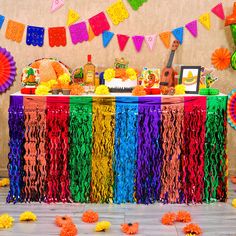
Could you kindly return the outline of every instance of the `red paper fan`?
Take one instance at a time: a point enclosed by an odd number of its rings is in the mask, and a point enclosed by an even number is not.
[[[228,122],[235,130],[236,128],[236,89],[235,89],[233,90],[232,90],[230,94],[228,96],[228,110],[227,108],[228,114]]]
[[[16,74],[16,68],[14,59],[11,54],[12,53],[8,52],[5,48],[1,48],[0,46],[0,93],[2,93],[6,91],[12,84],[15,78]]]

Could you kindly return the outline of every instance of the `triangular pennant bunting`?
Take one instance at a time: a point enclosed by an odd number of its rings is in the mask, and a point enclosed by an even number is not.
[[[125,35],[117,34],[117,37],[120,50],[123,51],[124,50],[127,43],[129,39],[129,36]]]
[[[150,49],[151,50],[152,50],[156,41],[156,34],[152,35],[149,35],[145,36],[145,40],[147,44]]]
[[[219,4],[214,7],[213,7],[211,11],[217,16],[221,19],[224,20],[225,20],[225,15],[222,3],[219,3]]]
[[[199,21],[206,29],[210,30],[211,26],[210,14],[208,13],[206,13],[204,14],[199,17]]]
[[[95,35],[90,25],[89,26],[88,34],[89,36],[89,41],[92,41],[94,39]]]
[[[144,39],[144,36],[133,36],[132,39],[135,46],[137,52],[141,52],[139,51],[141,50]]]
[[[4,16],[0,15],[0,29],[1,29],[4,22],[5,18]]]
[[[78,13],[74,10],[73,9],[69,9],[67,20],[67,26],[69,26],[73,24],[78,21],[80,17]]]
[[[166,48],[169,48],[170,46],[171,32],[164,32],[159,35],[161,40],[162,40],[162,41]]]
[[[107,47],[114,35],[114,33],[109,31],[104,31],[102,34],[103,46],[106,47]]]
[[[54,0],[52,1],[51,12],[54,12],[60,8],[64,5],[64,0]]]
[[[197,37],[198,33],[197,22],[197,20],[193,20],[195,21],[190,22],[185,26],[191,34],[195,37]]]
[[[181,45],[183,42],[184,28],[185,27],[181,27],[174,29],[172,32],[172,33],[174,36],[180,43]]]

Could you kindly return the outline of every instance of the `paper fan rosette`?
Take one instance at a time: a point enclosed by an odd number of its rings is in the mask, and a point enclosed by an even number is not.
[[[230,94],[228,96],[228,110],[227,108],[228,114],[228,122],[235,130],[236,128],[236,89],[235,89],[233,90],[232,90]]]
[[[16,76],[16,68],[14,59],[10,52],[5,49],[0,47],[0,93],[2,93],[6,91],[12,84]]]

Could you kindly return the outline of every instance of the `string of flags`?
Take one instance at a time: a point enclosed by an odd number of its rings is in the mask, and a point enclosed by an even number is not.
[[[67,44],[67,32],[66,28],[68,27],[69,33],[71,38],[71,42],[75,45],[87,41],[91,41],[97,36],[102,35],[102,42],[105,49],[108,46],[115,36],[116,36],[120,51],[125,50],[127,43],[131,37],[134,45],[137,52],[140,52],[144,41],[150,50],[153,50],[157,38],[157,34],[145,35],[137,35],[131,36],[123,34],[116,34],[110,31],[110,25],[105,12],[101,12],[85,21],[77,22],[80,18],[79,14],[71,8],[68,13],[67,26],[55,27],[49,27],[47,31],[50,47],[65,47]],[[26,27],[26,44],[29,45],[42,47],[44,44],[44,38],[46,30],[45,27],[32,26],[28,25],[27,27],[22,23],[9,19],[6,28],[5,37],[10,40],[14,41],[18,43],[22,42],[23,37]],[[173,30],[160,33],[159,37],[166,49],[170,47],[171,35],[173,35],[183,45],[185,28],[186,28],[195,39],[198,35],[198,22],[209,31],[211,27],[211,16],[209,12],[203,14],[196,20],[191,21],[184,26],[173,29]],[[106,9],[107,14],[113,24],[116,25],[122,22],[129,17],[129,13],[126,8],[122,0],[118,0]],[[219,3],[210,10],[217,16],[222,20],[226,19],[222,3]],[[0,14],[0,30],[6,18]],[[52,5],[51,11],[55,11],[59,6]],[[61,0],[57,0],[61,8],[64,3],[65,2]],[[128,0],[132,5],[132,0]],[[145,0],[141,2],[145,2]]]

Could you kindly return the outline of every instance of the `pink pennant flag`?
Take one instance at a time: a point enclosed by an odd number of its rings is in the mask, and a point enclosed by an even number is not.
[[[64,0],[54,0],[52,1],[51,12],[54,12],[60,8],[64,5]]]
[[[224,20],[225,20],[225,15],[222,3],[219,3],[219,4],[214,7],[213,7],[211,11],[217,16],[221,19]]]
[[[198,31],[197,24],[197,20],[193,20],[195,21],[190,22],[187,24],[185,26],[194,37],[197,37]]]
[[[156,34],[152,35],[149,35],[145,36],[145,40],[147,44],[150,49],[151,50],[152,50],[156,41]]]
[[[140,51],[142,47],[143,42],[145,37],[143,36],[133,36],[132,39],[135,46],[137,52],[141,52]]]
[[[129,36],[125,35],[117,34],[117,37],[120,50],[123,51],[124,50],[127,43],[129,39]]]

